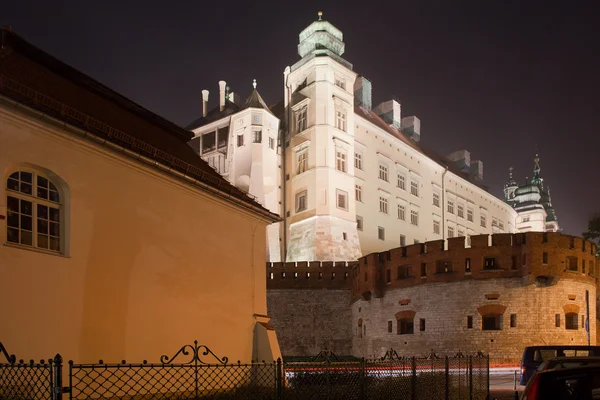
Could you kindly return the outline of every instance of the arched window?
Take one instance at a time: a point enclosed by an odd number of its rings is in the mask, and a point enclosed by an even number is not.
[[[63,217],[61,212],[64,203],[58,187],[45,175],[35,170],[21,170],[10,174],[6,182],[7,196],[7,242],[41,249],[59,253],[64,249],[64,241],[62,232]]]

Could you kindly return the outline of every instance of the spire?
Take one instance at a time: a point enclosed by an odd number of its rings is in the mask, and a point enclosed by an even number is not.
[[[321,21],[322,19],[323,12],[322,11],[318,11],[318,20]]]
[[[539,155],[536,153],[534,160],[534,171],[533,169],[534,174],[531,183],[536,185],[540,187],[540,189],[543,189],[543,179],[542,179],[540,174],[541,170],[539,163],[540,159]]]
[[[256,79],[253,79],[253,87],[256,91],[257,83]]]
[[[504,188],[505,201],[507,202],[511,201],[514,197],[514,193],[518,186],[516,182],[513,178],[513,166],[509,167],[509,178],[507,182],[505,183]]]

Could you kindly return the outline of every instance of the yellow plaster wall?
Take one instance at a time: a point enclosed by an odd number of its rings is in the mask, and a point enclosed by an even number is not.
[[[158,362],[161,355],[173,356],[183,344],[191,344],[194,339],[209,346],[217,355],[248,363],[252,356],[255,314],[266,314],[265,249],[265,221],[173,178],[94,145],[34,115],[15,111],[5,104],[0,104],[0,175],[4,178],[0,190],[0,215],[6,215],[6,177],[25,163],[38,165],[60,176],[69,185],[69,256],[50,255],[6,244],[6,219],[0,220],[0,341],[19,358],[51,358],[58,352],[67,360],[72,359],[78,362],[116,362],[120,360]]]

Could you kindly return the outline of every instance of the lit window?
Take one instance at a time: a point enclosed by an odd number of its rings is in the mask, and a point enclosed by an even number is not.
[[[355,185],[355,195],[356,201],[362,202],[362,186],[358,185]]]
[[[295,212],[298,213],[306,210],[307,208],[307,191],[304,191],[297,193],[295,199]]]
[[[297,174],[300,174],[306,171],[308,166],[308,152],[306,151],[302,151],[297,153]]]
[[[387,214],[388,214],[388,200],[386,199],[387,198],[381,197],[379,199],[379,208],[380,212]]]
[[[454,202],[452,200],[448,200],[447,205],[447,212],[453,214],[454,212]]]
[[[360,216],[356,216],[357,228],[357,230],[362,231],[363,229],[363,218]]]
[[[400,173],[398,173],[397,178],[397,187],[403,190],[407,190],[405,188],[405,184],[406,178],[404,174]]]
[[[381,240],[385,240],[385,229],[382,227],[378,227],[378,239]]]
[[[464,206],[460,204],[458,204],[457,209],[457,213],[458,217],[463,218],[464,218]]]
[[[346,210],[348,209],[347,197],[347,193],[348,192],[337,189],[336,192],[337,203],[337,207],[341,209]]]
[[[296,133],[301,132],[307,128],[307,106],[305,106],[296,112]]]
[[[411,224],[417,226],[418,226],[418,211],[414,210],[411,210]]]
[[[254,130],[253,133],[253,143],[261,143],[262,141],[262,130]]]
[[[51,180],[39,173],[27,171],[19,171],[11,174],[7,181],[7,242],[38,248],[55,252],[63,252],[62,239],[63,235],[61,231],[63,219],[61,212],[62,206],[58,188]]]
[[[454,228],[452,227],[448,227],[448,238],[453,238],[455,233]]]
[[[387,182],[388,180],[388,168],[386,165],[380,164],[379,167],[379,179],[383,180]]]
[[[346,153],[342,151],[337,151],[336,154],[336,169],[342,172],[346,172]]]
[[[419,185],[417,181],[411,181],[411,194],[418,197],[419,195]]]
[[[362,159],[362,154],[357,152],[355,152],[354,157],[354,167],[360,170],[364,169],[363,168]]]
[[[482,214],[480,217],[480,223],[481,227],[487,227],[486,215]]]
[[[337,128],[343,131],[346,131],[346,113],[340,110],[336,111],[336,128]]]
[[[434,220],[433,223],[433,232],[436,234],[440,234],[440,221],[436,220]]]
[[[402,204],[398,204],[398,219],[405,221],[406,220],[405,215],[405,206]]]
[[[434,206],[439,207],[440,205],[440,194],[438,193],[433,193],[433,204]]]
[[[468,208],[467,211],[467,220],[471,222],[473,222],[473,210]]]

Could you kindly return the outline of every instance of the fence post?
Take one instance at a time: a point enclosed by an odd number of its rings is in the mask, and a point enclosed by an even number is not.
[[[283,394],[283,381],[282,377],[283,377],[282,369],[283,367],[281,358],[278,358],[276,364],[276,371],[275,388],[276,400],[281,400],[283,397],[282,392]]]
[[[61,354],[56,354],[53,360],[54,377],[52,399],[55,400],[62,400],[62,362],[63,360]]]
[[[449,390],[450,385],[449,384],[449,360],[448,356],[445,356],[445,400],[449,400],[450,395]]]
[[[416,400],[417,398],[417,379],[416,372],[417,368],[416,363],[416,358],[414,355],[412,358],[412,369],[411,390],[411,398],[412,400]]]
[[[359,398],[362,400],[367,400],[365,391],[366,382],[365,365],[365,358],[363,357],[360,362],[359,384]]]
[[[468,371],[469,385],[469,399],[472,400],[473,398],[473,381],[472,377],[473,373],[472,356],[473,355],[469,355],[468,358],[468,367],[469,373]]]

